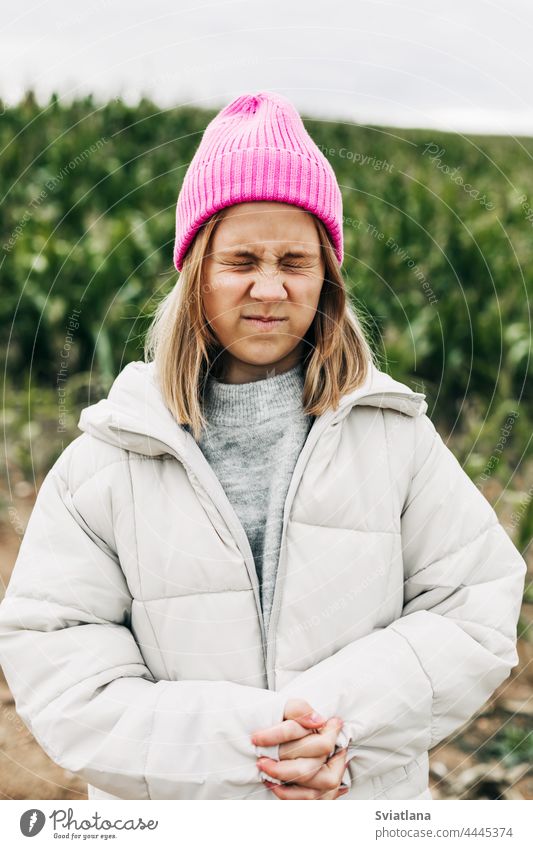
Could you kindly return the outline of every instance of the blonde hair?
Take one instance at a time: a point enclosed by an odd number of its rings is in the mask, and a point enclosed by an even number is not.
[[[178,281],[156,307],[145,339],[144,354],[146,361],[154,361],[158,380],[166,405],[179,423],[189,426],[196,441],[207,423],[202,411],[201,398],[208,373],[215,374],[223,349],[213,333],[203,311],[202,292],[205,284],[204,259],[209,253],[213,235],[226,210],[222,209],[214,213],[199,230],[187,252]],[[336,409],[341,396],[360,386],[367,376],[369,361],[376,363],[361,320],[350,303],[328,231],[320,219],[311,213],[318,231],[325,268],[324,279],[315,317],[304,338],[309,350],[303,357],[305,372],[303,403],[305,413],[318,416],[330,408]]]

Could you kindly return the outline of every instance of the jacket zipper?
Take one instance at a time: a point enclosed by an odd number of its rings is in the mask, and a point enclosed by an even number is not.
[[[295,465],[290,480],[284,505],[280,551],[276,576],[267,637],[259,591],[259,582],[252,551],[244,528],[212,467],[191,434],[186,430],[181,430],[192,449],[198,457],[198,461],[212,481],[212,486],[208,489],[199,478],[196,472],[176,449],[154,435],[155,439],[167,448],[169,453],[183,464],[193,485],[193,479],[197,481],[207,495],[215,504],[230,530],[238,537],[237,545],[243,557],[252,586],[261,633],[263,659],[268,689],[275,690],[274,642],[269,635],[274,635],[279,617],[282,570],[284,566],[284,545],[290,510],[309,455],[323,430],[338,416],[341,410],[329,410],[314,420]],[[350,408],[354,406],[361,400],[374,395],[400,397],[421,397],[420,393],[379,391],[365,394],[349,404]],[[148,434],[110,423],[109,428],[119,432],[127,432],[141,437]]]

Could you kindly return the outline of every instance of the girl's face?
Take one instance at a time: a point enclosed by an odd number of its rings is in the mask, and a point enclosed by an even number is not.
[[[211,251],[205,262],[206,277],[203,288],[203,302],[206,318],[223,349],[224,381],[230,383],[244,383],[289,370],[300,360],[304,352],[303,338],[313,321],[319,300],[325,272],[318,233],[311,215],[301,208],[280,202],[254,201],[228,207],[214,234]],[[275,318],[270,322],[255,320],[251,317]]]

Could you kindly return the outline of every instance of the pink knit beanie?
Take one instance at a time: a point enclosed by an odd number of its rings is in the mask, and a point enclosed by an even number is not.
[[[330,234],[339,264],[343,261],[342,198],[333,168],[308,134],[296,109],[287,99],[277,93],[261,92],[241,95],[220,111],[207,126],[200,143],[186,172],[177,202],[174,265],[180,271],[188,248],[201,225],[217,210],[242,202],[264,200],[284,202],[298,206],[313,213],[324,222]]]

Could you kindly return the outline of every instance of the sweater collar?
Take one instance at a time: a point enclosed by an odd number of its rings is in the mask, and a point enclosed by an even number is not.
[[[212,376],[208,377],[202,400],[204,413],[208,423],[237,426],[258,424],[280,416],[293,410],[302,409],[302,400],[305,378],[304,365],[300,362],[285,372],[267,374],[265,378],[238,384],[222,382]]]

